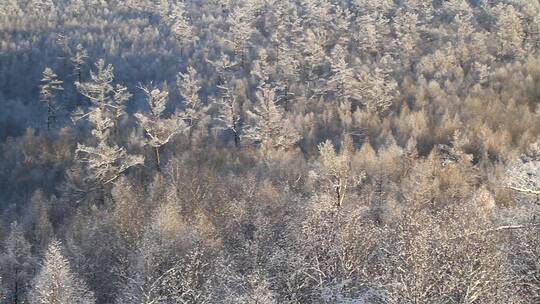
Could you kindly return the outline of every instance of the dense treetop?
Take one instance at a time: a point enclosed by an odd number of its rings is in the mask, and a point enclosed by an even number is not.
[[[537,303],[540,299],[539,213],[540,177],[540,4],[539,0],[195,0],[187,1],[159,0],[0,0],[0,303],[502,303]]]

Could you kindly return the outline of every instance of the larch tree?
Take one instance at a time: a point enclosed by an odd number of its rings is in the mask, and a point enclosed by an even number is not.
[[[41,269],[32,282],[32,288],[29,299],[29,304],[90,304],[95,303],[93,292],[88,289],[85,283],[72,272],[69,262],[62,254],[61,244],[59,241],[53,240],[50,244],[44,258],[43,264]]]
[[[218,86],[223,92],[222,96],[218,99],[214,99],[214,105],[218,108],[218,113],[217,120],[219,124],[219,128],[226,131],[229,130],[233,133],[235,147],[240,148],[240,122],[241,118],[240,107],[239,101],[233,92],[231,92],[231,89],[225,86]]]
[[[500,56],[514,58],[520,58],[523,54],[523,44],[525,37],[524,29],[519,15],[514,6],[501,3],[495,7],[495,10],[497,18],[495,26],[496,26],[495,34],[498,42],[498,53]]]
[[[56,8],[54,2],[51,0],[32,0],[27,3],[27,11],[34,14],[38,16],[42,16],[43,17],[48,15],[55,11]]]
[[[87,97],[91,104],[86,113],[79,109],[75,114],[76,119],[88,118],[91,114],[99,109],[101,115],[110,120],[115,133],[117,131],[120,117],[125,114],[125,105],[132,95],[128,92],[126,87],[118,84],[113,86],[114,74],[112,64],[106,64],[104,60],[100,59],[96,64],[96,71],[91,71],[89,81],[83,83],[77,82],[75,83],[78,90],[83,96]]]
[[[252,13],[250,8],[242,7],[235,7],[230,15],[228,21],[230,28],[231,37],[229,41],[232,45],[236,56],[239,57],[240,66],[244,67],[246,59],[246,55],[248,52],[249,43],[251,36],[254,32],[253,25],[253,16],[249,14]],[[246,6],[250,4],[245,3]]]
[[[76,159],[87,166],[88,174],[85,180],[99,187],[107,185],[111,183],[121,176],[125,171],[134,166],[144,164],[144,157],[140,155],[130,155],[124,147],[120,147],[110,141],[110,132],[113,125],[111,119],[105,116],[99,108],[90,113],[89,120],[94,126],[92,133],[97,142],[97,145],[91,146],[79,143],[76,149]]]
[[[78,119],[84,118],[88,120],[93,127],[92,133],[96,145],[89,145],[78,143],[76,150],[76,159],[87,167],[88,173],[84,180],[93,185],[99,190],[114,181],[131,167],[144,163],[144,157],[139,155],[130,155],[124,147],[120,147],[116,142],[113,135],[117,135],[119,124],[119,120],[125,113],[125,104],[131,96],[126,87],[119,85],[113,86],[112,82],[114,77],[112,65],[106,65],[102,59],[96,64],[97,72],[91,72],[91,81],[84,83],[76,83],[79,92],[88,98],[91,104],[87,112],[78,111]]]
[[[6,0],[2,2],[2,6],[0,9],[0,16],[8,17],[9,16],[16,16],[21,14],[22,12],[17,0]]]
[[[300,134],[294,128],[291,122],[287,119],[281,106],[277,104],[277,100],[275,94],[275,89],[264,86],[258,88],[257,95],[257,101],[253,109],[247,112],[251,122],[246,128],[243,136],[250,141],[259,145],[261,151],[265,158],[268,158],[272,152],[279,151],[284,151],[293,147],[301,138]]]
[[[33,243],[35,247],[36,251],[41,253],[46,250],[50,239],[53,235],[53,228],[49,216],[49,209],[51,202],[45,195],[42,190],[36,190],[31,199],[32,209],[32,221]]]
[[[184,121],[176,116],[165,118],[163,116],[169,97],[169,93],[166,87],[162,90],[159,89],[151,85],[149,86],[140,86],[141,90],[145,93],[146,100],[150,108],[150,113],[136,113],[135,116],[139,124],[144,130],[147,137],[144,143],[150,146],[154,150],[154,154],[157,171],[161,172],[161,164],[160,149],[174,138],[178,134],[184,131],[186,127]]]
[[[310,172],[311,176],[316,180],[320,181],[323,187],[334,200],[336,208],[342,206],[348,192],[353,188],[361,184],[365,178],[365,173],[352,166],[352,158],[354,150],[352,138],[347,134],[341,144],[339,152],[336,151],[332,142],[328,140],[319,145],[319,160],[314,170]]]
[[[355,75],[354,69],[350,67],[346,60],[346,56],[347,54],[343,48],[339,45],[334,48],[332,53],[331,66],[333,74],[330,79],[329,83],[337,98],[338,105],[342,104],[353,103],[353,101],[357,101],[361,100],[360,92],[360,84]]]
[[[405,63],[409,63],[412,58],[411,57],[416,50],[417,42],[418,44],[419,34],[417,28],[419,22],[418,19],[418,14],[400,10],[394,18],[393,21],[393,27],[397,37],[397,45],[401,54],[402,59]]]
[[[193,136],[195,131],[201,131],[205,122],[208,118],[208,113],[209,107],[203,103],[198,92],[201,90],[201,84],[196,70],[192,67],[188,67],[187,72],[178,74],[177,85],[184,100],[185,108],[181,111],[177,112],[178,116],[186,123],[188,132],[188,140],[190,147],[193,142]]]
[[[62,81],[58,79],[58,77],[51,68],[46,68],[43,72],[41,81],[40,92],[41,100],[46,104],[47,110],[47,130],[51,130],[52,124],[56,122],[56,114],[58,107],[56,100],[56,95],[58,92],[63,90]]]
[[[193,30],[186,15],[186,11],[184,2],[178,2],[173,5],[170,14],[170,18],[172,22],[171,29],[177,39],[183,42],[184,41],[193,39],[193,34],[194,36]]]
[[[396,81],[389,75],[379,68],[376,68],[370,71],[362,70],[358,73],[359,90],[360,94],[359,94],[362,104],[369,109],[380,115],[378,116],[383,116],[388,113],[388,111],[392,105],[394,99],[398,92],[397,90],[398,86]]]
[[[15,222],[10,225],[10,231],[4,242],[4,253],[0,255],[0,275],[3,279],[3,284],[1,286],[6,288],[4,296],[9,300],[9,303],[26,303],[27,295],[29,288],[29,283],[34,272],[35,262],[31,250],[31,245],[26,239],[24,235],[24,229],[21,224]]]
[[[74,73],[76,77],[78,83],[82,83],[82,74],[83,68],[88,58],[88,54],[86,49],[80,44],[77,44],[77,45],[74,50],[74,51],[71,52],[70,61],[73,67]]]
[[[209,266],[202,251],[192,238],[197,232],[190,232],[186,222],[181,218],[179,207],[173,199],[158,207],[155,211],[151,222],[146,228],[144,234],[130,258],[130,262],[126,270],[119,270],[119,275],[122,280],[122,291],[116,302],[126,304],[179,303],[210,303],[208,298],[209,288],[209,274],[205,271]]]
[[[359,18],[359,23],[360,29],[353,35],[358,44],[360,48],[372,54],[378,54],[384,48],[383,44],[384,44],[385,35],[388,34],[388,20],[379,12],[376,12],[364,15]]]

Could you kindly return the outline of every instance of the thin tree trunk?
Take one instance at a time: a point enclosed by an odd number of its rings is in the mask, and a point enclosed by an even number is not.
[[[48,101],[47,106],[47,130],[50,131],[52,116],[52,110],[51,103],[52,102]]]
[[[159,147],[154,147],[155,158],[156,164],[156,168],[158,172],[161,172],[160,160],[160,156]]]

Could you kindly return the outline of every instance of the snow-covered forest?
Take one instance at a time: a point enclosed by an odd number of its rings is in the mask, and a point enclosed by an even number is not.
[[[0,0],[0,304],[91,304],[256,303],[427,304],[540,303],[540,0]]]

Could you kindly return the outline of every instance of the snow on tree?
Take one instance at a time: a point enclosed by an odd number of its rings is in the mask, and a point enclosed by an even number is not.
[[[12,16],[16,16],[21,14],[22,12],[21,8],[19,5],[17,0],[3,0],[0,9],[0,16],[6,16],[4,17]]]
[[[350,67],[346,60],[346,52],[341,46],[337,45],[333,50],[331,64],[333,74],[329,81],[336,93],[336,96],[339,103],[346,103],[361,100],[360,84],[355,75],[354,69]]]
[[[256,95],[257,101],[253,109],[247,112],[248,117],[250,118],[251,122],[246,128],[243,136],[252,142],[260,145],[260,150],[267,159],[272,151],[283,151],[292,148],[301,138],[300,134],[295,130],[291,123],[286,117],[281,107],[277,103],[274,88],[270,88],[265,85],[258,88]]]
[[[138,244],[137,248],[130,257],[127,269],[119,271],[119,275],[122,279],[122,290],[117,300],[118,304],[184,303],[210,303],[208,296],[209,292],[210,276],[208,269],[209,265],[200,246],[192,238],[196,231],[191,232],[193,227],[188,225],[181,217],[179,208],[175,201],[171,200],[164,203],[156,209],[150,224],[146,227],[144,235]]]
[[[415,51],[419,37],[419,35],[417,27],[419,22],[418,19],[418,14],[404,11],[400,10],[397,14],[393,20],[393,25],[397,38],[397,45],[400,49],[400,51],[404,61],[408,62]]]
[[[177,113],[180,119],[181,119],[187,124],[188,132],[188,138],[190,146],[192,145],[193,136],[195,131],[198,129],[202,129],[203,125],[207,119],[209,107],[204,104],[199,95],[199,91],[201,90],[201,84],[196,70],[190,66],[188,68],[186,73],[180,73],[177,78],[177,85],[184,100],[185,108]]]
[[[229,130],[233,133],[235,146],[238,148],[240,147],[240,122],[241,118],[240,109],[240,105],[237,98],[234,93],[231,92],[231,89],[225,86],[218,86],[223,92],[222,96],[218,99],[214,99],[214,106],[216,106],[218,110],[218,115],[216,118],[219,124],[219,128],[222,130]]]
[[[147,102],[150,107],[151,112],[146,114],[140,113],[136,113],[135,116],[139,124],[145,131],[147,138],[145,144],[153,147],[157,171],[161,171],[160,149],[174,138],[178,134],[184,131],[186,127],[184,121],[175,116],[168,118],[163,118],[163,113],[167,105],[169,93],[166,87],[162,90],[159,89],[151,85],[149,86],[140,86],[141,90],[145,93]]]
[[[525,34],[520,16],[514,7],[514,6],[501,3],[494,8],[497,18],[494,32],[496,36],[498,44],[498,52],[500,56],[514,58],[521,58],[524,50],[523,45]]]
[[[181,45],[188,45],[196,40],[197,38],[194,33],[194,29],[190,22],[186,12],[186,4],[182,1],[162,1],[158,8],[160,14],[173,35]]]
[[[131,167],[144,164],[144,157],[139,155],[132,155],[128,154],[125,148],[110,142],[110,130],[113,124],[110,118],[106,117],[99,108],[91,112],[89,118],[94,125],[92,132],[93,136],[97,139],[97,146],[90,146],[78,143],[76,150],[76,159],[85,165],[88,171],[88,175],[85,179],[89,182],[95,183],[96,182],[101,185],[106,185],[114,181],[119,177],[127,170]]]
[[[88,289],[85,283],[72,272],[69,262],[62,254],[61,243],[56,240],[52,240],[45,255],[41,269],[32,282],[32,288],[29,299],[29,304],[88,304],[95,303],[93,292]]]
[[[77,78],[77,82],[80,83],[82,82],[82,71],[83,67],[85,64],[88,57],[88,55],[87,51],[81,44],[77,44],[74,51],[72,51],[72,53],[70,57],[70,61],[73,66],[74,72]]]
[[[48,15],[55,11],[55,6],[53,1],[51,0],[32,0],[27,3],[26,8],[27,11],[38,16],[39,16],[43,17]]]
[[[235,54],[239,59],[241,66],[244,66],[251,36],[254,32],[252,23],[253,21],[252,8],[248,7],[235,7],[229,17],[228,22],[229,23],[231,36],[229,42],[232,44]],[[244,4],[249,6],[249,3]]]
[[[361,184],[365,177],[365,173],[354,168],[351,163],[354,150],[352,139],[348,134],[342,142],[339,153],[337,153],[331,141],[328,140],[319,145],[319,160],[318,164],[314,170],[310,172],[311,177],[320,182],[329,195],[334,198],[334,203],[336,207],[342,206],[348,192],[353,188]]]
[[[0,275],[3,279],[3,285],[0,283],[0,288],[5,287],[4,296],[12,303],[24,303],[29,289],[29,283],[34,272],[35,262],[32,256],[31,245],[26,239],[24,235],[24,229],[22,225],[14,221],[10,226],[10,231],[4,242],[4,251],[0,256]]]
[[[357,41],[358,45],[361,49],[365,50],[370,53],[375,54],[380,53],[380,51],[384,49],[385,36],[388,34],[388,25],[389,21],[379,12],[375,12],[373,13],[364,15],[359,18],[359,29],[354,33],[354,37]]]
[[[114,74],[112,64],[105,64],[105,60],[101,59],[96,64],[96,71],[90,71],[90,80],[84,83],[76,82],[75,84],[79,92],[84,96],[88,98],[91,103],[90,107],[86,113],[79,109],[75,114],[76,119],[88,118],[93,112],[99,109],[101,114],[110,119],[115,129],[118,128],[118,119],[125,114],[125,103],[131,98],[131,94],[127,90],[127,88],[121,85],[113,86]]]
[[[51,126],[56,120],[56,113],[58,106],[55,99],[57,92],[62,91],[63,87],[62,86],[63,82],[56,77],[58,77],[51,68],[46,68],[43,72],[41,81],[40,92],[41,100],[46,104],[47,108],[47,130],[50,130]]]
[[[538,197],[540,194],[540,142],[536,142],[531,144],[525,154],[510,167],[506,175],[505,183],[507,187],[519,194],[530,197]],[[537,198],[534,202],[538,202]]]

